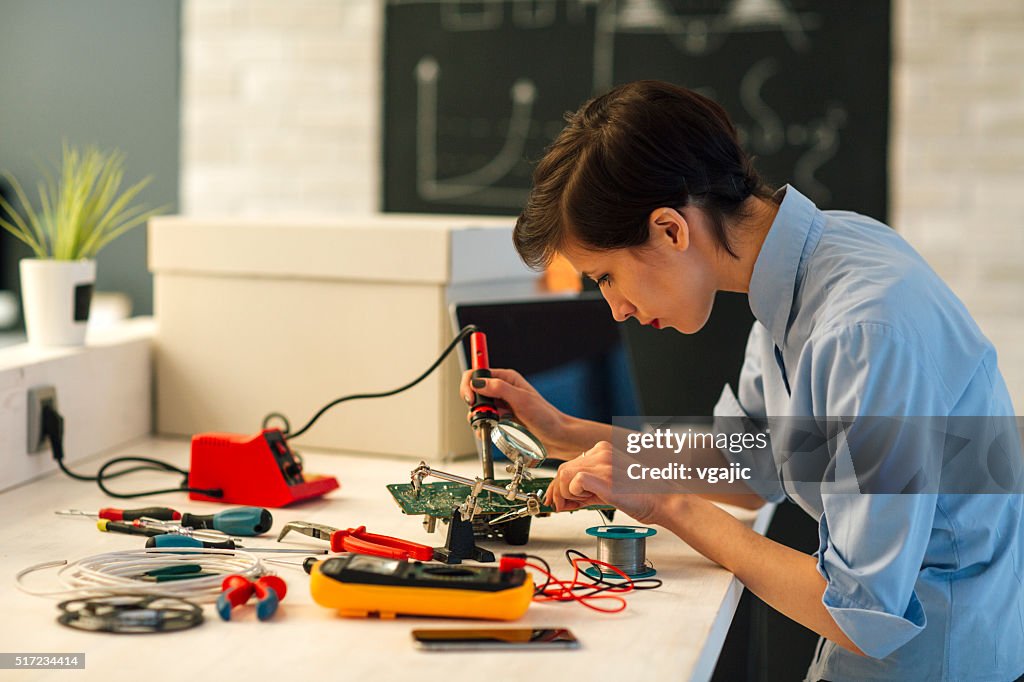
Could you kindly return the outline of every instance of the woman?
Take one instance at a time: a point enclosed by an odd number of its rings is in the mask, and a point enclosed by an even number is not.
[[[947,417],[985,415],[1013,417],[1013,409],[991,346],[955,295],[894,231],[869,218],[849,212],[821,211],[791,186],[772,193],[739,146],[733,125],[718,104],[684,88],[645,80],[624,85],[581,106],[539,162],[530,199],[514,230],[515,247],[529,265],[540,268],[558,253],[599,286],[615,318],[693,334],[706,323],[717,291],[746,292],[755,317],[737,390],[726,387],[715,409],[715,419],[742,417],[764,428],[772,417],[857,417],[852,432],[869,417]],[[597,503],[611,503],[642,523],[661,525],[734,574],[765,602],[823,637],[806,679],[836,682],[868,680],[1013,680],[1024,673],[1023,506],[1020,495],[949,494],[931,487],[909,495],[833,492],[825,484],[795,485],[787,479],[786,452],[770,452],[777,489],[752,486],[759,494],[707,496],[755,507],[789,497],[819,521],[820,550],[812,557],[760,536],[700,495],[625,492],[612,485],[611,427],[561,414],[512,370],[493,370],[494,379],[462,381],[464,399],[475,391],[498,399],[556,453],[575,456],[560,467],[546,499],[562,511]],[[904,433],[879,455],[880,472],[928,454],[937,442],[915,441]],[[757,468],[754,453],[689,452],[692,457],[725,457]]]

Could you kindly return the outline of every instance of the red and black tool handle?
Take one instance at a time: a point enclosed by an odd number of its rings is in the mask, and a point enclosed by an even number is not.
[[[98,519],[106,519],[112,521],[131,521],[145,517],[158,520],[169,521],[178,520],[182,518],[182,514],[174,509],[163,507],[147,507],[149,508],[133,509],[103,508],[98,511]]]
[[[473,332],[470,337],[471,357],[471,364],[472,368],[471,379],[477,379],[492,378],[488,354],[486,336],[483,332]],[[493,398],[474,392],[474,398],[470,406],[471,424],[475,426],[478,421],[485,420],[496,421],[498,417],[496,404]]]

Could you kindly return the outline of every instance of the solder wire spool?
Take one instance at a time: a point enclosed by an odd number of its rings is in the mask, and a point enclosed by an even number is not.
[[[597,560],[614,566],[633,579],[649,578],[656,575],[656,570],[646,561],[646,538],[656,534],[656,529],[640,526],[599,526],[586,529],[587,534],[597,538]],[[583,569],[586,574],[596,578],[615,579],[623,579],[618,573],[602,571],[598,566],[594,565]]]

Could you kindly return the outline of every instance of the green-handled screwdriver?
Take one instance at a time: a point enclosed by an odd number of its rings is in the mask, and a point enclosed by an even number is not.
[[[209,515],[183,514],[180,521],[182,527],[190,527],[196,529],[213,529],[221,531],[229,535],[246,536],[258,536],[270,530],[273,521],[271,513],[266,508],[252,507],[238,507]]]

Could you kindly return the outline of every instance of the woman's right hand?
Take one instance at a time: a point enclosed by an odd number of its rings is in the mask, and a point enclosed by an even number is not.
[[[540,393],[515,370],[505,369],[491,369],[492,378],[475,380],[478,385],[471,385],[471,369],[463,373],[459,392],[466,404],[472,404],[474,392],[494,399],[500,416],[509,415],[524,426],[543,443],[551,456],[576,456],[580,450],[568,442],[568,428],[572,418],[551,405]]]

